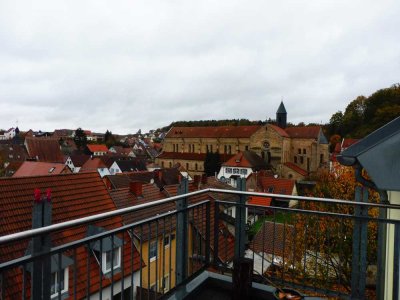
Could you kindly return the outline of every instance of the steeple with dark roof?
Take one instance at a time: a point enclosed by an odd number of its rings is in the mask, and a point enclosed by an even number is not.
[[[287,113],[285,107],[283,103],[283,101],[281,101],[281,103],[276,113],[276,117],[277,125],[282,128],[286,128],[287,124]]]

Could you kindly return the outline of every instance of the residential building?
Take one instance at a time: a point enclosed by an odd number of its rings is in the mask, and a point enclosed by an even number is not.
[[[2,214],[0,221],[0,236],[31,229],[34,201],[51,202],[53,224],[115,210],[115,206],[100,177],[97,173],[85,173],[83,174],[69,174],[59,175],[0,179],[0,210]],[[137,272],[141,266],[145,265],[140,259],[138,251],[131,242],[129,233],[117,234],[113,237],[114,243],[110,243],[110,238],[104,238],[102,249],[95,244],[90,244],[91,250],[84,245],[76,246],[74,251],[63,252],[60,256],[54,254],[51,258],[51,298],[56,299],[60,292],[61,299],[82,299],[90,295],[92,299],[98,299],[101,282],[102,299],[111,299],[119,296],[121,289],[121,282],[124,278],[124,292],[131,289],[135,295],[139,277]],[[87,226],[76,226],[60,234],[52,234],[51,239],[52,246],[58,246],[88,237],[103,230],[111,230],[122,226],[122,219],[119,215],[106,220],[94,222]],[[1,289],[3,299],[20,299],[26,297],[30,298],[31,285],[28,274],[32,272],[32,266],[28,265],[23,268],[18,268],[11,272],[2,273]],[[5,246],[0,246],[0,263],[24,256],[32,252],[31,243],[25,239]],[[132,263],[121,263],[121,253],[133,253]],[[86,281],[88,269],[91,275],[90,283],[84,284],[76,284]],[[134,271],[134,287],[131,286],[131,275]],[[25,282],[27,289],[23,291],[21,282]],[[115,254],[111,260],[110,252]],[[34,199],[34,188],[36,190]],[[61,256],[61,267],[59,262]]]
[[[79,171],[79,173],[95,172],[97,171],[100,175],[102,178],[107,175],[110,175],[110,173],[107,167],[103,161],[98,157],[92,157],[86,161],[82,166]]]
[[[11,177],[19,177],[34,176],[47,175],[70,174],[72,172],[68,166],[64,164],[60,163],[50,163],[44,162],[28,161],[24,161],[18,169]]]
[[[74,173],[78,173],[85,162],[86,162],[91,158],[90,155],[82,154],[71,154],[67,159],[65,163],[71,170]]]
[[[117,160],[110,166],[109,170],[111,175],[113,175],[119,173],[132,172],[145,171],[147,170],[145,161],[141,159],[137,158],[133,158],[129,160]]]
[[[101,156],[105,155],[109,151],[106,145],[99,144],[89,144],[86,146],[86,150],[87,154],[97,156]]]
[[[263,170],[267,170],[269,167],[266,161],[259,156],[253,151],[244,151],[238,153],[226,162],[222,164],[221,168],[217,176],[218,179],[225,182],[234,187],[237,187],[237,178],[248,178],[253,172],[257,172]]]
[[[29,155],[29,159],[43,162],[60,163],[64,163],[64,157],[60,149],[60,146],[58,140],[54,138],[40,137],[25,137],[25,146]]]

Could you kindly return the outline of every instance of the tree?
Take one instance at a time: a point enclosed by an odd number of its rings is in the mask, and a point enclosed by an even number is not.
[[[335,150],[336,144],[340,142],[341,140],[341,139],[340,135],[336,134],[335,134],[330,137],[329,148],[330,153],[331,153]]]
[[[218,173],[221,167],[221,165],[220,156],[218,152],[215,152],[215,153],[207,151],[204,163],[204,172],[205,172],[207,176],[214,176],[216,172]]]
[[[74,141],[78,149],[78,150],[82,150],[86,147],[87,143],[87,137],[84,131],[79,127],[75,132],[74,139]]]
[[[340,218],[329,216],[320,216],[316,214],[305,214],[297,213],[293,221],[294,227],[290,251],[293,261],[292,267],[286,266],[287,271],[305,282],[316,284],[319,288],[336,289],[345,289],[350,290],[351,284],[352,254],[353,219]],[[313,192],[308,195],[317,197],[339,199],[354,201],[355,197],[355,188],[359,185],[355,180],[354,172],[352,168],[343,167],[336,175],[325,171],[318,174],[318,182]],[[320,211],[350,215],[354,215],[354,209],[352,205],[317,203],[319,202],[302,202],[300,208],[305,210]],[[377,240],[377,222],[368,222],[367,254],[367,266],[376,264]],[[375,191],[369,190],[369,202],[378,203],[379,196]],[[379,209],[373,208],[368,211],[369,216],[377,217]],[[342,283],[339,288],[337,282]],[[306,253],[307,259],[304,259]]]

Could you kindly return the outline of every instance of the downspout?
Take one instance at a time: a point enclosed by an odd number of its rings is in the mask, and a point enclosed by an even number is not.
[[[378,238],[377,261],[377,280],[376,284],[377,288],[377,299],[384,299],[385,293],[385,288],[384,290],[385,283],[385,279],[386,249],[387,227],[384,223],[378,223]],[[387,191],[381,190],[376,187],[375,183],[369,180],[365,179],[362,175],[362,166],[357,162],[355,166],[355,175],[356,181],[363,185],[374,190],[378,192],[380,196],[380,204],[389,204],[388,198]],[[387,209],[382,207],[379,210],[379,219],[387,219]]]

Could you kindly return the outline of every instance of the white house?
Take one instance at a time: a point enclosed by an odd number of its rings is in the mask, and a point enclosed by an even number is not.
[[[237,187],[237,178],[248,178],[253,172],[268,169],[267,163],[259,156],[255,152],[251,151],[246,151],[235,154],[236,155],[222,165],[217,177],[220,181],[225,182],[234,187]]]

